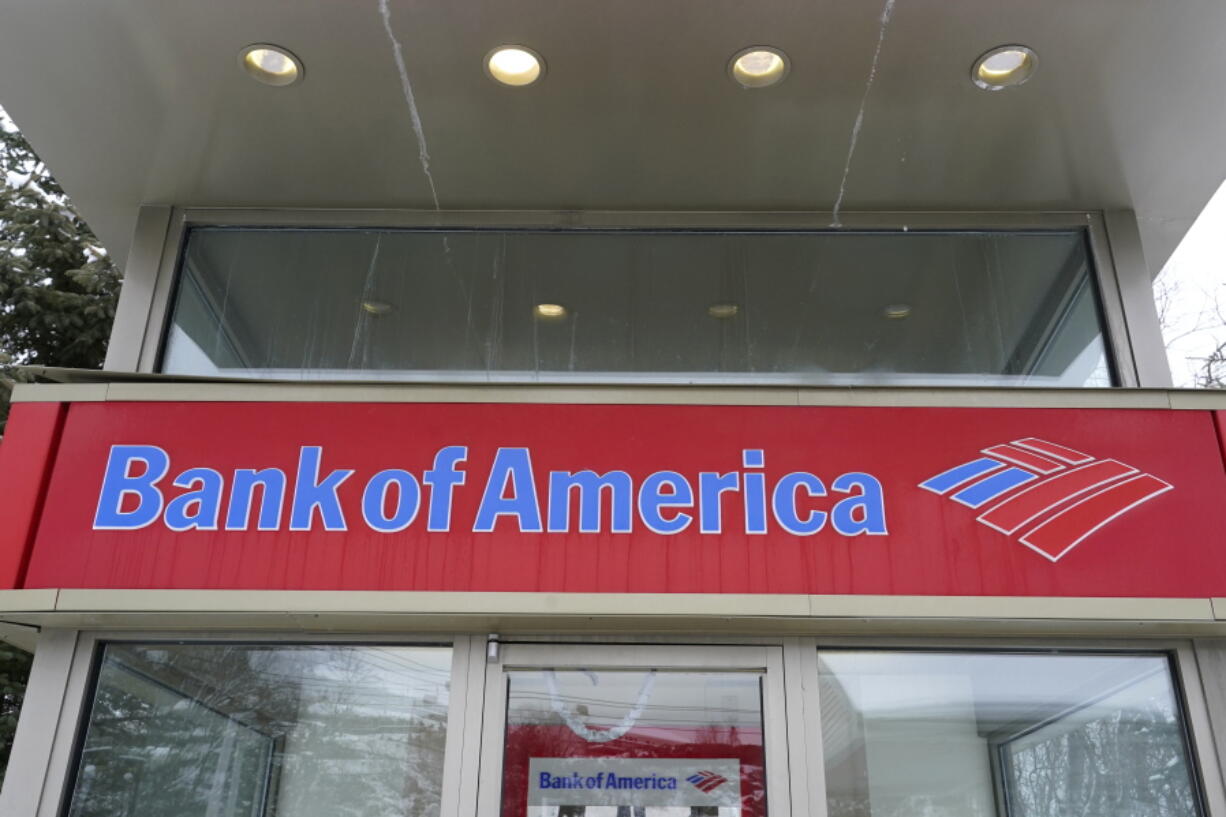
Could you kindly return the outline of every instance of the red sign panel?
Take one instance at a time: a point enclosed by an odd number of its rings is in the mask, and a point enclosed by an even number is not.
[[[1226,477],[1212,414],[1194,411],[1020,409],[291,403],[80,403],[67,412],[26,574],[24,587],[169,588],[1197,597],[1226,596],[1226,564],[1218,508],[1226,496]]]

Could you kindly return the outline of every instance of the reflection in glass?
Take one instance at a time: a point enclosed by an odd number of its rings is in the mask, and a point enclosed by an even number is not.
[[[649,671],[523,670],[510,672],[502,804],[502,817],[762,817],[766,814],[761,679],[757,673],[701,673]]]
[[[848,232],[573,230],[339,230],[197,228],[188,237],[162,367],[167,373],[265,378],[520,381],[729,382],[819,384],[1110,386],[1111,380],[1086,241],[1081,232]]]
[[[820,701],[828,804],[830,817],[887,817],[910,814],[957,817],[1196,817],[1198,806],[1167,659],[1162,656],[1113,655],[848,652],[820,653]]]
[[[113,645],[106,646],[89,717],[68,817],[409,817],[438,815],[451,654],[450,648],[373,646]]]

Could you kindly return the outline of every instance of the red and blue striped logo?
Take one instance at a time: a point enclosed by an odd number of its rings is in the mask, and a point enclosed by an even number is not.
[[[708,793],[728,782],[728,779],[714,772],[706,770],[695,773],[685,779],[704,793]]]
[[[1057,561],[1093,533],[1130,510],[1173,488],[1170,483],[1113,459],[1099,459],[1085,453],[1036,438],[1025,438],[981,449],[982,456],[938,474],[918,486],[973,509],[985,508],[976,519],[981,523],[1011,537],[1052,561]]]

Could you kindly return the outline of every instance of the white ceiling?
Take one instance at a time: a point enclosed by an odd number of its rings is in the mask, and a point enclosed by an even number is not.
[[[838,194],[851,136],[879,39],[883,3],[876,0],[433,0],[388,0],[393,29],[402,44],[442,209],[831,210]],[[124,258],[138,205],[434,208],[378,0],[0,0],[0,99],[114,254]],[[1226,3],[1214,0],[896,0],[848,177],[844,210],[1042,210],[1132,208],[1137,211],[1150,267],[1156,271],[1226,174],[1226,111],[1218,80],[1226,74]],[[1039,70],[1027,85],[999,93],[980,92],[968,79],[970,64],[987,47],[1022,42],[1039,53]],[[239,48],[257,40],[282,44],[304,58],[306,81],[282,90],[255,84],[236,67]],[[524,90],[498,87],[483,74],[480,61],[492,46],[507,42],[527,44],[544,55],[550,68],[544,81]],[[752,44],[774,44],[793,58],[791,75],[775,89],[743,91],[724,74],[729,56]]]

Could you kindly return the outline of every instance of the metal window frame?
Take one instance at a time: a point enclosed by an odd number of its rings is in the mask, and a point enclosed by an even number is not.
[[[787,229],[829,231],[830,213],[519,211],[475,211],[250,209],[148,206],[140,209],[106,362],[108,371],[157,373],[167,329],[180,259],[187,231],[196,226],[362,228],[489,228]],[[1085,230],[1112,367],[1119,387],[1168,387],[1171,381],[1134,214],[1126,211],[1104,212],[894,212],[850,213],[840,216],[845,230]],[[597,377],[590,384],[602,385]]]
[[[764,696],[764,723],[777,734],[768,738],[768,769],[774,768],[771,817],[801,814],[823,817],[827,814],[817,678],[819,651],[833,649],[1164,654],[1168,656],[1204,817],[1226,817],[1226,797],[1219,751],[1226,713],[1226,682],[1216,674],[1226,665],[1226,639],[1113,638],[1094,639],[1053,634],[1047,637],[865,636],[825,636],[645,635],[630,632],[593,637],[547,634],[502,637],[503,657],[515,666],[560,655],[605,666],[634,666],[666,660],[665,665],[717,669],[767,664],[768,695]],[[6,786],[0,796],[0,812],[9,817],[61,817],[67,807],[101,646],[106,643],[412,644],[452,645],[452,672],[445,753],[441,817],[497,817],[499,806],[504,701],[499,699],[503,666],[486,661],[486,640],[482,635],[390,632],[352,634],[270,631],[88,631],[47,629],[41,634]]]
[[[169,632],[46,630],[40,637],[13,752],[15,763],[9,767],[9,779],[22,781],[20,785],[6,785],[0,795],[0,813],[10,817],[62,817],[68,810],[94,688],[104,645],[118,643],[143,644],[167,643],[293,645],[360,645],[449,646],[453,650],[440,817],[459,817],[460,771],[465,733],[473,727],[464,720],[471,709],[465,687],[474,653],[473,638],[466,634],[436,634],[373,633],[353,634],[215,631]]]
[[[498,817],[502,812],[503,766],[508,699],[506,694],[509,671],[562,665],[625,670],[664,667],[668,669],[701,672],[762,671],[762,719],[764,730],[765,779],[769,817],[790,817],[794,812],[788,781],[804,773],[802,748],[790,744],[794,737],[787,727],[787,686],[782,643],[754,645],[696,645],[676,646],[636,643],[606,644],[518,642],[508,641],[502,644],[499,660],[487,662],[480,766],[477,781],[477,817]]]
[[[734,637],[730,635],[607,635],[594,639],[570,635],[503,638],[504,660],[517,667],[557,656],[609,666],[645,665],[666,658],[668,666],[725,669],[766,664],[767,693],[764,699],[764,723],[776,732],[774,754],[785,753],[785,760],[772,764],[772,815],[783,817],[790,813],[825,817],[826,810],[819,700],[817,690],[819,649],[1023,651],[1164,654],[1170,659],[1197,786],[1207,817],[1226,817],[1226,800],[1203,675],[1193,641],[1177,639],[994,638],[918,637]],[[504,700],[499,700],[502,684],[488,680],[504,677],[504,665],[485,661],[485,639],[469,634],[221,632],[108,632],[46,631],[40,640],[29,696],[18,732],[9,781],[0,800],[1,812],[14,817],[60,817],[69,800],[71,781],[101,647],[104,643],[415,644],[452,645],[452,672],[444,766],[444,799],[440,817],[497,816]],[[1218,643],[1218,659],[1226,661],[1226,644]],[[1217,710],[1226,707],[1226,702],[1214,700]]]
[[[803,640],[812,646],[815,664],[817,653],[824,649],[842,650],[1012,652],[1051,653],[1055,652],[1166,655],[1172,674],[1170,678],[1187,743],[1193,785],[1199,797],[1203,817],[1223,817],[1226,813],[1226,781],[1223,776],[1222,757],[1219,753],[1202,671],[1193,640],[1182,639],[1089,639],[1076,637],[976,638],[947,638],[919,636],[902,638],[883,637],[873,638],[821,637]],[[821,786],[824,794],[824,765],[812,765],[810,770],[814,778],[822,778]],[[811,697],[820,724],[820,705],[814,692]],[[1226,695],[1223,700],[1214,702],[1226,713]],[[823,800],[822,812],[812,811],[818,817],[825,817]],[[1226,686],[1219,684],[1221,692],[1226,693]]]

